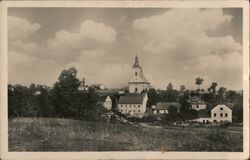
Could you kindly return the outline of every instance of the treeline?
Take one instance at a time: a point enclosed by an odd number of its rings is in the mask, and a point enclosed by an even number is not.
[[[52,88],[44,85],[40,85],[32,84],[28,87],[20,85],[8,85],[8,118],[19,117],[49,117],[68,118],[88,120],[92,120],[96,121],[102,119],[102,114],[106,112],[105,108],[98,102],[98,95],[94,88],[89,88],[88,93],[78,89],[81,84],[80,79],[77,79],[77,70],[73,67],[67,70],[63,70],[60,75],[57,82],[53,86]]]
[[[189,103],[190,97],[200,97],[206,104],[209,109],[220,103],[228,105],[232,108],[233,118],[233,122],[243,122],[243,93],[239,93],[232,90],[228,90],[224,87],[220,87],[217,91],[216,87],[218,86],[216,82],[212,82],[211,86],[205,90],[200,88],[201,83],[202,85],[203,79],[198,77],[195,81],[195,84],[198,85],[197,90],[187,90],[184,85],[180,86],[179,90],[174,89],[172,83],[169,83],[166,88],[166,90],[156,90],[152,87],[148,92],[148,99],[147,108],[150,109],[152,105],[154,105],[158,102],[179,102],[181,106],[180,113],[176,113],[175,109],[169,109],[171,113],[166,116],[166,120],[171,121],[175,121],[179,119],[183,120],[187,120],[192,119],[197,117],[198,115],[197,111],[191,109],[191,107]]]

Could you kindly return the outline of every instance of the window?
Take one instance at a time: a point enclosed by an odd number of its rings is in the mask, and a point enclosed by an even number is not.
[[[135,72],[135,76],[137,76],[137,72]]]
[[[198,105],[195,107],[199,108],[199,105]]]
[[[220,116],[223,117],[223,113],[221,113]]]
[[[119,110],[122,112],[123,112],[123,110]]]
[[[136,112],[136,110],[133,111]]]
[[[135,92],[137,92],[137,88],[135,88]]]
[[[131,108],[131,105],[130,106]]]
[[[214,122],[217,122],[217,120],[214,120]]]
[[[203,120],[203,123],[205,123],[205,120]]]
[[[225,113],[225,117],[228,117],[228,115],[229,114]]]
[[[140,105],[137,106],[140,108]]]
[[[140,110],[137,111],[140,112]]]
[[[123,105],[119,105],[122,107],[123,107]]]
[[[214,117],[216,117],[216,113],[214,113]]]
[[[223,107],[221,107],[220,110],[223,110]]]

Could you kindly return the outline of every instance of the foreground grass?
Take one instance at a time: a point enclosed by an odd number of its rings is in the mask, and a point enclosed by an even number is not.
[[[242,127],[220,128],[207,128],[203,127],[199,128],[187,127],[183,129],[170,129],[150,128],[139,126],[130,126],[132,125],[118,123],[94,122],[79,121],[66,119],[40,118],[21,118],[9,120],[9,151],[242,151],[243,145]]]

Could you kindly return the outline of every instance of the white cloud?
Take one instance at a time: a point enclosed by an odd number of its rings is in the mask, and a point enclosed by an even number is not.
[[[18,49],[32,51],[40,49],[39,48],[39,46],[34,42],[28,42],[26,43],[20,40],[18,40],[12,43],[13,47],[17,48]]]
[[[59,74],[62,68],[63,67],[50,60],[41,60],[23,53],[21,53],[14,51],[9,51],[8,57],[9,61],[8,70],[8,75],[9,83],[16,84],[20,84],[29,85],[32,83],[46,84],[51,85],[56,81]]]
[[[85,20],[81,25],[79,32],[75,33],[70,32],[63,30],[56,33],[54,39],[50,39],[48,42],[49,42],[49,46],[51,49],[60,50],[78,50],[87,49],[100,48],[105,48],[116,41],[116,31],[112,28],[103,24],[104,23],[99,23],[89,20]]]
[[[10,16],[8,16],[8,37],[11,39],[16,39],[14,40],[21,38],[25,38],[34,33],[41,28],[41,25],[37,23],[32,23],[30,22],[26,19],[18,17]]]
[[[180,50],[180,47],[187,51],[181,54],[188,54],[196,56],[201,56],[205,54],[210,54],[210,52],[220,52],[225,49],[230,50],[239,49],[240,45],[235,42],[232,37],[211,37],[207,36],[206,32],[208,31],[215,30],[219,26],[225,21],[230,21],[232,17],[227,15],[223,15],[222,10],[220,9],[208,9],[204,11],[201,11],[197,9],[173,9],[161,15],[153,16],[146,18],[138,19],[133,22],[133,28],[136,30],[143,31],[145,37],[143,36],[144,41],[143,48],[144,50],[155,54],[179,54],[174,52],[176,49]]]

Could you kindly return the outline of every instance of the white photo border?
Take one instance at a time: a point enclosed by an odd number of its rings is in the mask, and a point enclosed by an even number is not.
[[[0,35],[1,40],[0,69],[0,120],[1,118],[0,139],[1,144],[0,147],[0,159],[18,159],[27,160],[58,159],[62,160],[75,159],[119,159],[248,159],[249,157],[249,2],[246,0],[238,1],[234,0],[222,1],[167,1],[139,1],[136,0],[132,1],[4,1],[0,3],[1,13],[0,25],[1,29]],[[170,8],[243,8],[243,83],[243,101],[244,107],[243,124],[243,152],[159,152],[108,152],[8,152],[8,131],[7,98],[8,70],[8,52],[7,48],[8,44],[7,37],[7,15],[8,17],[7,11],[9,7],[40,7],[38,8],[47,7],[56,8],[60,7],[77,8],[104,8]]]

